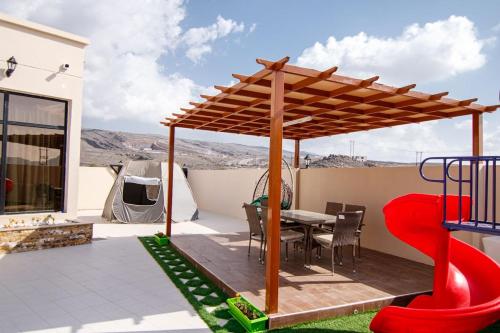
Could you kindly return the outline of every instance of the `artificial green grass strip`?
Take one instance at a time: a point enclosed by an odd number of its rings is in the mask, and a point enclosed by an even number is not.
[[[162,246],[156,245],[153,237],[138,237],[145,248],[156,261],[168,276],[213,332],[220,333],[227,333],[232,332],[236,333],[245,332],[236,320],[232,319],[229,311],[225,305],[225,301],[228,297],[226,294],[171,246],[170,244]],[[212,309],[208,312],[207,307]]]
[[[297,325],[290,327],[274,330],[272,332],[280,333],[297,332],[302,332],[306,333],[310,332],[321,333],[344,332],[346,333],[363,332],[371,332],[368,327],[372,319],[376,315],[377,311],[370,311],[363,313],[318,321],[315,321]]]

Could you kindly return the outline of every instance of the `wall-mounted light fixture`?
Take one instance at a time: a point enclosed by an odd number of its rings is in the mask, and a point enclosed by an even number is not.
[[[11,76],[14,72],[16,68],[18,63],[14,57],[15,56],[11,56],[7,61],[7,66],[6,75],[7,77],[11,77]]]
[[[304,159],[305,160],[305,164],[306,168],[309,168],[311,160],[311,159],[309,155],[310,154],[307,154]]]

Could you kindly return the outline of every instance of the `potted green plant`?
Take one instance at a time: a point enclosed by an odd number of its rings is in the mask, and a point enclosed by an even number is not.
[[[265,314],[243,297],[237,294],[236,297],[227,299],[229,311],[234,318],[245,328],[247,332],[258,332],[265,331],[266,329],[268,318]]]
[[[154,236],[155,241],[157,244],[161,246],[166,245],[169,243],[169,238],[162,232],[157,232]]]

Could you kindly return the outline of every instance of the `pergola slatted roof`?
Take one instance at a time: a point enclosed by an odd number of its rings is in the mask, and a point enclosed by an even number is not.
[[[458,100],[447,98],[448,92],[430,94],[413,91],[415,84],[399,87],[393,87],[376,83],[378,76],[364,79],[356,79],[335,74],[337,67],[333,67],[324,71],[319,71],[287,64],[288,57],[275,62],[256,59],[265,68],[250,76],[232,74],[240,82],[230,87],[214,86],[221,92],[214,96],[201,95],[205,102],[191,102],[192,109],[180,109],[185,113],[174,113],[172,118],[168,118],[162,123],[167,126],[171,126],[220,132],[265,136],[269,136],[270,121],[272,73],[277,70],[284,72],[284,119],[283,138],[299,140],[394,126],[495,111],[500,105],[484,106],[474,103],[477,99]]]

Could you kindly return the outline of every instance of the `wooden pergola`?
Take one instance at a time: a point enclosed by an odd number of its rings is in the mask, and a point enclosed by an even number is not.
[[[190,102],[193,108],[181,110],[185,113],[176,113],[161,123],[170,128],[169,146],[166,233],[171,236],[172,208],[172,190],[175,132],[176,127],[231,133],[270,137],[269,164],[268,250],[266,254],[266,313],[278,312],[278,288],[280,261],[280,203],[282,142],[283,138],[295,140],[294,168],[299,168],[300,140],[320,137],[456,117],[472,115],[472,155],[482,155],[482,113],[495,111],[500,105],[484,106],[473,103],[478,99],[458,100],[447,98],[448,92],[430,94],[413,91],[416,85],[412,84],[401,87],[393,87],[376,83],[378,76],[362,79],[358,79],[336,75],[337,67],[321,71],[290,65],[287,57],[277,61],[257,60],[265,68],[250,76],[232,74],[239,82],[230,87],[214,86],[221,92],[214,96],[201,95],[205,102]]]

